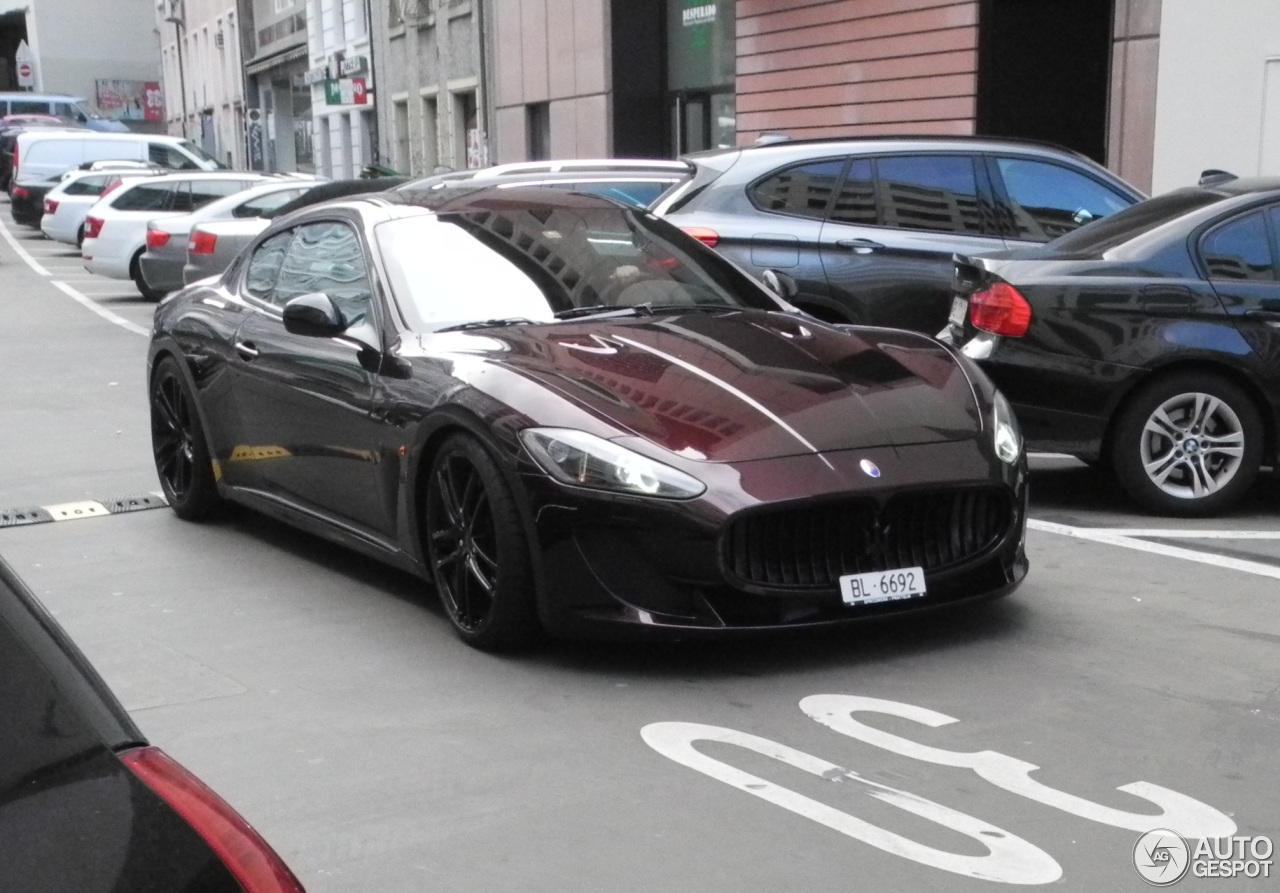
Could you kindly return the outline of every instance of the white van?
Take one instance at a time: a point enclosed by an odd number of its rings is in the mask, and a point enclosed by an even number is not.
[[[15,145],[12,177],[10,183],[11,212],[15,222],[38,227],[44,195],[58,183],[64,172],[95,161],[108,160],[127,160],[145,162],[176,171],[215,170],[223,166],[189,140],[175,136],[128,133],[103,133],[79,131],[59,131],[43,132],[33,129],[20,134]]]
[[[113,134],[77,131],[40,132],[32,130],[18,135],[14,162],[14,179],[21,183],[38,184],[44,182],[55,183],[63,172],[91,162],[105,160],[136,160],[175,170],[214,170],[222,167],[217,160],[209,156],[190,140],[175,136],[130,133]]]

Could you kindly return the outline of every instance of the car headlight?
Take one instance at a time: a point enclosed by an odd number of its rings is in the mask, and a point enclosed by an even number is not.
[[[1022,453],[1023,443],[1022,435],[1011,405],[1001,392],[997,391],[993,401],[993,443],[996,454],[1003,461],[1009,464],[1017,463]]]
[[[543,428],[528,428],[520,432],[521,440],[539,465],[550,475],[563,483],[590,488],[669,499],[686,499],[698,496],[706,490],[705,485],[689,475],[591,434],[573,429]]]

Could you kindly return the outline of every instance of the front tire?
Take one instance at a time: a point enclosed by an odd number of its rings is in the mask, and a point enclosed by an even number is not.
[[[1263,426],[1257,407],[1245,391],[1232,382],[1212,374],[1185,372],[1162,377],[1140,389],[1120,410],[1111,445],[1111,464],[1123,487],[1143,506],[1160,514],[1191,517],[1217,514],[1239,501],[1258,475],[1263,448]]]
[[[175,513],[185,520],[198,520],[209,516],[220,503],[207,443],[197,408],[177,361],[171,357],[165,357],[157,365],[150,387],[151,425],[153,456],[163,492]]]
[[[493,459],[478,441],[465,434],[450,435],[433,459],[428,476],[425,511],[425,550],[434,584],[456,633],[464,642],[479,649],[494,651],[508,649],[529,643],[540,631],[534,602],[529,548],[514,495]]]

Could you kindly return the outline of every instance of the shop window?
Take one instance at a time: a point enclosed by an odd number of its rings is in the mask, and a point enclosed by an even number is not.
[[[543,102],[526,105],[527,129],[527,148],[528,160],[546,160],[551,158],[550,144],[551,140],[550,127],[550,114],[549,103]]]

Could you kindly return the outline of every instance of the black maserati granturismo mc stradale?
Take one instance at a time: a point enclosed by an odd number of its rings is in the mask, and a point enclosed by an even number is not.
[[[631,629],[674,634],[818,625],[1005,594],[1025,578],[1026,459],[1011,407],[973,363],[928,336],[899,330],[829,325],[803,315],[715,252],[646,211],[577,192],[465,185],[379,194],[321,204],[273,222],[215,282],[191,286],[158,307],[148,361],[155,461],[165,493],[178,516],[195,519],[231,499],[430,579],[460,637],[479,648],[507,648],[544,630],[565,634]]]

